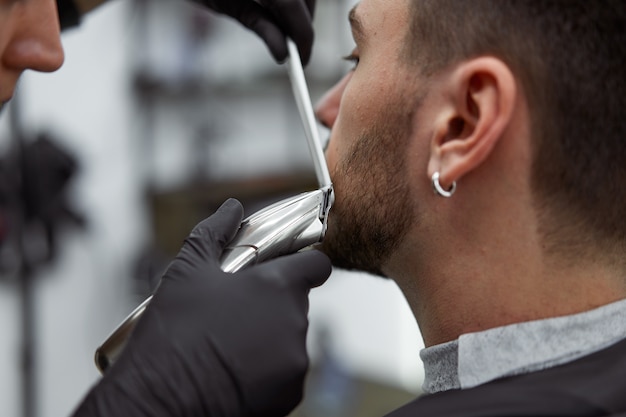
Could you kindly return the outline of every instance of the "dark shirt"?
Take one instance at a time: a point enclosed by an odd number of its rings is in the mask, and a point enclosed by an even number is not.
[[[455,417],[558,416],[579,417],[626,416],[626,341],[622,341],[605,349],[567,364],[544,370],[517,376],[499,379],[477,387],[463,390],[450,390],[421,397],[391,413],[387,417]]]

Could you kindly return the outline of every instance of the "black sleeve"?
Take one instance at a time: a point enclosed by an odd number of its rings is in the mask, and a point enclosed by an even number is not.
[[[62,30],[73,27],[78,25],[80,21],[80,13],[73,0],[57,0],[57,4],[60,23]]]

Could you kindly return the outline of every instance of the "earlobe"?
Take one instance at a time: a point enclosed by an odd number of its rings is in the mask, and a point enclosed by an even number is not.
[[[478,167],[488,158],[495,146],[502,137],[511,121],[516,99],[516,81],[512,72],[506,64],[500,60],[492,57],[480,57],[459,64],[447,74],[443,87],[447,91],[440,116],[437,120],[431,145],[431,152],[427,174],[431,177],[435,172],[439,172],[439,180],[444,188],[457,181]]]

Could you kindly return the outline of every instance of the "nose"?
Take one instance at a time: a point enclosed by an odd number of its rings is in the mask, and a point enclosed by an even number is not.
[[[64,55],[60,37],[60,28],[56,0],[32,0],[17,3],[12,11],[14,17],[12,34],[1,57],[3,66],[18,71],[29,69],[44,72],[51,72],[57,70],[62,64],[64,60]]]
[[[315,110],[316,116],[322,125],[331,130],[338,116],[342,96],[348,82],[352,76],[352,72],[350,72],[341,80],[325,93],[318,103]]]

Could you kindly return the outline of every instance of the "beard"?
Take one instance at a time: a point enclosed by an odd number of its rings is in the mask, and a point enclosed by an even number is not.
[[[406,146],[411,133],[413,111],[408,114],[400,114],[389,111],[378,119],[383,122],[373,124],[373,128],[361,136],[354,144],[347,157],[339,161],[331,173],[335,194],[335,202],[329,214],[328,229],[320,249],[329,256],[335,266],[346,269],[363,271],[384,277],[383,266],[403,240],[415,221],[415,212],[406,175]],[[403,105],[400,109],[416,109],[417,106],[407,108]]]

